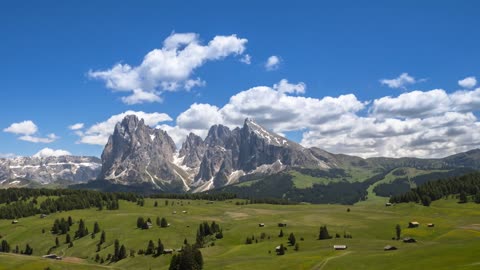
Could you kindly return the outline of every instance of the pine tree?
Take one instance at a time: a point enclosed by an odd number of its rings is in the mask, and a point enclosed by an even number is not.
[[[10,246],[6,240],[2,240],[0,248],[0,252],[2,252],[6,253],[10,252]]]
[[[157,217],[156,220],[156,225],[160,227],[161,225],[160,217]]]
[[[58,237],[56,237],[55,242],[55,246],[58,247],[60,246],[60,243]]]
[[[396,239],[399,240],[401,235],[401,228],[399,224],[397,224],[395,230],[396,228]]]
[[[162,242],[161,243],[161,239],[158,239],[158,243],[157,248],[156,256],[159,256],[163,254],[164,250],[164,246]]]
[[[329,235],[328,230],[326,224],[325,226],[321,226],[320,229],[320,230],[318,239],[320,240],[329,239],[333,238]]]
[[[85,222],[81,219],[80,218],[78,230],[75,233],[75,238],[81,238],[87,235],[88,234],[88,230],[85,225]]]
[[[151,239],[148,244],[147,248],[145,252],[145,255],[149,255],[154,254],[155,247],[153,242]]]
[[[69,226],[72,226],[73,224],[73,218],[72,220],[71,216],[68,217],[68,222]]]
[[[155,201],[154,206],[154,207],[158,207],[158,201]]]
[[[66,234],[66,238],[65,243],[70,244],[71,242],[71,238],[70,234]]]
[[[166,219],[163,217],[162,217],[161,221],[161,225],[159,225],[163,228],[168,227],[168,223]]]
[[[105,243],[106,239],[106,236],[105,231],[102,231],[99,244],[101,245],[101,244]]]
[[[295,237],[293,233],[290,233],[289,237],[288,238],[289,244],[292,246],[294,246],[296,242],[296,241]]]
[[[119,260],[119,255],[120,249],[119,240],[117,239],[115,239],[114,244],[114,254],[112,258],[111,259],[112,261],[116,261]]]
[[[94,225],[93,234],[96,234],[100,232],[100,228],[98,222],[95,222]]]
[[[124,245],[123,244],[120,248],[118,256],[118,259],[116,260],[121,260],[127,257],[127,254],[126,249]]]
[[[32,255],[33,253],[33,247],[32,249],[28,243],[27,242],[24,253],[26,255]]]
[[[283,237],[284,235],[283,230],[281,229],[279,234],[278,237]]]
[[[137,220],[137,228],[142,229],[143,229],[145,222],[143,217],[138,217]]]

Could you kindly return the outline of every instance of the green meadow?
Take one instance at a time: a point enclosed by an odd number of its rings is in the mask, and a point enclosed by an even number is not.
[[[12,224],[10,220],[0,220],[0,235],[10,243],[12,250],[17,244],[22,250],[28,242],[33,249],[33,256],[0,253],[0,269],[168,269],[172,255],[164,255],[157,257],[136,254],[139,249],[146,249],[149,240],[154,240],[155,246],[159,237],[166,248],[181,248],[184,238],[194,244],[197,227],[202,221],[217,222],[223,230],[224,237],[201,249],[205,263],[203,269],[392,269],[480,269],[480,206],[474,203],[458,204],[456,199],[440,200],[427,207],[416,204],[398,204],[387,208],[382,200],[365,201],[352,206],[336,205],[275,205],[259,204],[237,205],[240,200],[209,203],[205,201],[169,200],[169,205],[165,206],[165,199],[146,199],[144,207],[130,202],[120,201],[120,210],[78,210],[52,214],[45,218],[37,216],[19,219],[17,224]],[[76,222],[83,219],[91,233],[95,220],[100,224],[100,228],[106,232],[106,242],[98,253],[103,258],[113,251],[114,240],[119,239],[121,245],[126,245],[128,255],[132,249],[136,251],[135,257],[128,257],[116,263],[98,263],[94,261],[100,234],[93,239],[89,236],[74,240],[74,247],[65,244],[65,235],[58,235],[61,245],[55,249],[55,235],[49,233],[55,219],[69,216]],[[394,240],[396,223],[402,226],[402,237],[414,237],[418,243],[406,243]],[[136,221],[139,216],[152,219],[154,226],[150,230],[136,229]],[[321,225],[326,225],[333,238],[328,240],[317,240]],[[167,228],[160,228],[154,223],[157,217],[165,217],[171,225]],[[298,252],[287,243],[290,232],[294,234],[299,246]],[[62,261],[40,258],[49,251],[63,257]],[[284,256],[275,255],[275,247],[281,244],[288,247]],[[336,252],[333,248],[335,244],[348,245],[347,250]],[[414,220],[420,222],[419,228],[407,228],[408,222]],[[395,251],[383,251],[385,245],[394,245],[399,249]],[[246,237],[253,237],[258,240],[249,245],[245,244]],[[74,223],[70,232],[72,236],[79,225]],[[277,226],[280,222],[288,224],[284,229]],[[344,233],[351,234],[351,239],[343,238]],[[426,223],[434,223],[436,227],[428,228]],[[283,229],[284,237],[277,236]],[[258,223],[264,223],[266,227],[259,227]],[[154,201],[158,201],[158,207],[154,207]],[[266,238],[259,239],[263,232]],[[334,238],[337,232],[341,238]]]

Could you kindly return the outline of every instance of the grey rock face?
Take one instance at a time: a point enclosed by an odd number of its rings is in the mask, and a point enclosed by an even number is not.
[[[91,180],[96,179],[101,169],[101,160],[95,157],[63,156],[55,157],[19,157],[8,159],[0,159],[0,181],[19,179],[24,179],[43,184],[47,184],[59,180],[67,180],[77,182],[85,182]]]
[[[183,159],[182,164],[190,168],[197,168],[200,164],[204,155],[206,148],[206,146],[202,138],[192,133],[190,133],[187,137],[185,142],[182,145],[182,147],[179,152],[179,157]]]
[[[111,135],[105,148],[102,154],[102,169],[99,179],[105,179],[116,183],[125,184],[140,184],[146,182],[150,183],[156,188],[166,191],[180,191],[184,189],[184,186],[179,168],[173,164],[173,159],[176,148],[174,143],[170,136],[164,131],[159,129],[154,129],[146,125],[143,120],[139,120],[136,116],[131,115],[124,118],[122,122],[116,125],[113,135]]]
[[[199,171],[194,180],[194,185],[201,185],[196,191],[201,191],[215,187],[220,187],[227,184],[231,184],[234,171],[239,171],[243,174],[263,172],[263,174],[274,173],[291,166],[314,167],[329,168],[333,166],[328,159],[330,157],[317,158],[321,155],[315,152],[285,138],[267,130],[252,120],[247,118],[242,128],[237,128],[232,131],[227,127],[220,125],[212,126],[205,141],[206,150],[200,165]]]
[[[143,120],[139,120],[136,116],[127,116],[122,122],[117,124],[102,154],[102,171],[98,179],[105,179],[122,184],[132,184],[151,183],[154,187],[167,191],[185,191],[191,188],[195,191],[202,191],[234,183],[240,176],[251,173],[260,173],[264,174],[275,173],[291,166],[304,166],[329,168],[330,164],[327,157],[319,159],[320,154],[267,130],[248,118],[242,127],[232,130],[222,125],[215,125],[211,127],[205,140],[192,133],[188,135],[179,152],[175,154],[175,144],[166,132],[146,126]]]

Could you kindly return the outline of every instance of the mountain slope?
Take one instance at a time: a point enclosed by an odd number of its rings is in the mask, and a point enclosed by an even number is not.
[[[26,180],[41,184],[48,184],[60,180],[66,180],[76,182],[85,182],[96,178],[101,169],[101,163],[100,159],[93,157],[65,156],[52,157],[19,157],[8,159],[0,159],[0,183],[5,184],[10,183],[6,186],[13,186],[17,183],[9,180]]]
[[[108,142],[102,154],[102,170],[98,178],[112,181],[114,183],[129,185],[134,184],[141,184],[148,181],[154,188],[172,192],[187,190],[187,186],[182,177],[183,171],[174,164],[175,145],[172,139],[165,131],[158,129],[154,129],[146,125],[143,120],[139,120],[135,115],[125,116],[121,123],[117,123],[114,132],[109,138]]]

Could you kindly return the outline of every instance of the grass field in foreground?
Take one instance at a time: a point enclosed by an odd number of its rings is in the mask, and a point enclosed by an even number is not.
[[[13,249],[17,244],[22,250],[27,242],[35,249],[32,257],[12,254],[0,254],[0,269],[98,269],[102,268],[121,269],[167,269],[172,255],[156,257],[137,255],[113,264],[98,264],[94,262],[99,235],[94,240],[89,236],[74,241],[74,247],[69,248],[64,244],[65,236],[59,236],[62,245],[51,252],[65,257],[64,262],[40,258],[55,244],[55,236],[48,233],[55,218],[72,216],[74,220],[84,219],[91,233],[95,221],[99,222],[101,229],[106,230],[107,240],[99,254],[104,257],[109,253],[113,253],[113,242],[116,238],[130,250],[146,249],[149,240],[161,239],[166,248],[180,248],[185,238],[192,244],[195,240],[195,234],[200,222],[215,220],[223,229],[224,239],[217,240],[214,246],[202,249],[205,264],[204,269],[411,269],[480,269],[480,205],[471,203],[457,205],[456,200],[442,200],[434,202],[430,207],[412,204],[400,204],[386,208],[383,201],[363,202],[353,206],[329,205],[237,205],[232,201],[208,204],[204,201],[176,201],[174,206],[165,206],[164,199],[158,199],[159,207],[153,207],[154,199],[147,199],[144,207],[129,202],[121,201],[120,210],[111,211],[79,210],[53,214],[43,219],[38,216],[20,219],[18,224],[13,225],[10,220],[0,220],[0,235],[9,242]],[[154,223],[157,216],[166,218],[171,225],[168,229],[155,226],[149,230],[136,229],[136,220],[138,216],[150,217]],[[298,252],[289,247],[284,257],[275,255],[274,248],[281,243],[286,245],[288,236],[293,231],[300,248]],[[349,233],[353,235],[352,239],[317,240],[320,225],[327,225],[331,235]],[[408,244],[393,240],[396,224],[402,225],[402,235],[416,238],[418,243]],[[249,245],[244,244],[246,237],[254,235],[257,239],[263,231],[271,238]],[[288,223],[282,239],[277,236],[280,230],[276,225],[280,222]],[[346,244],[349,248],[345,251],[333,251],[333,244]],[[421,222],[420,228],[408,229],[407,223],[413,220]],[[399,250],[387,252],[382,250],[385,245],[395,245]],[[435,228],[427,228],[425,223],[435,223]],[[264,228],[259,228],[258,223],[266,223]],[[71,234],[77,229],[78,225],[74,224]],[[42,229],[48,231],[42,235]]]

